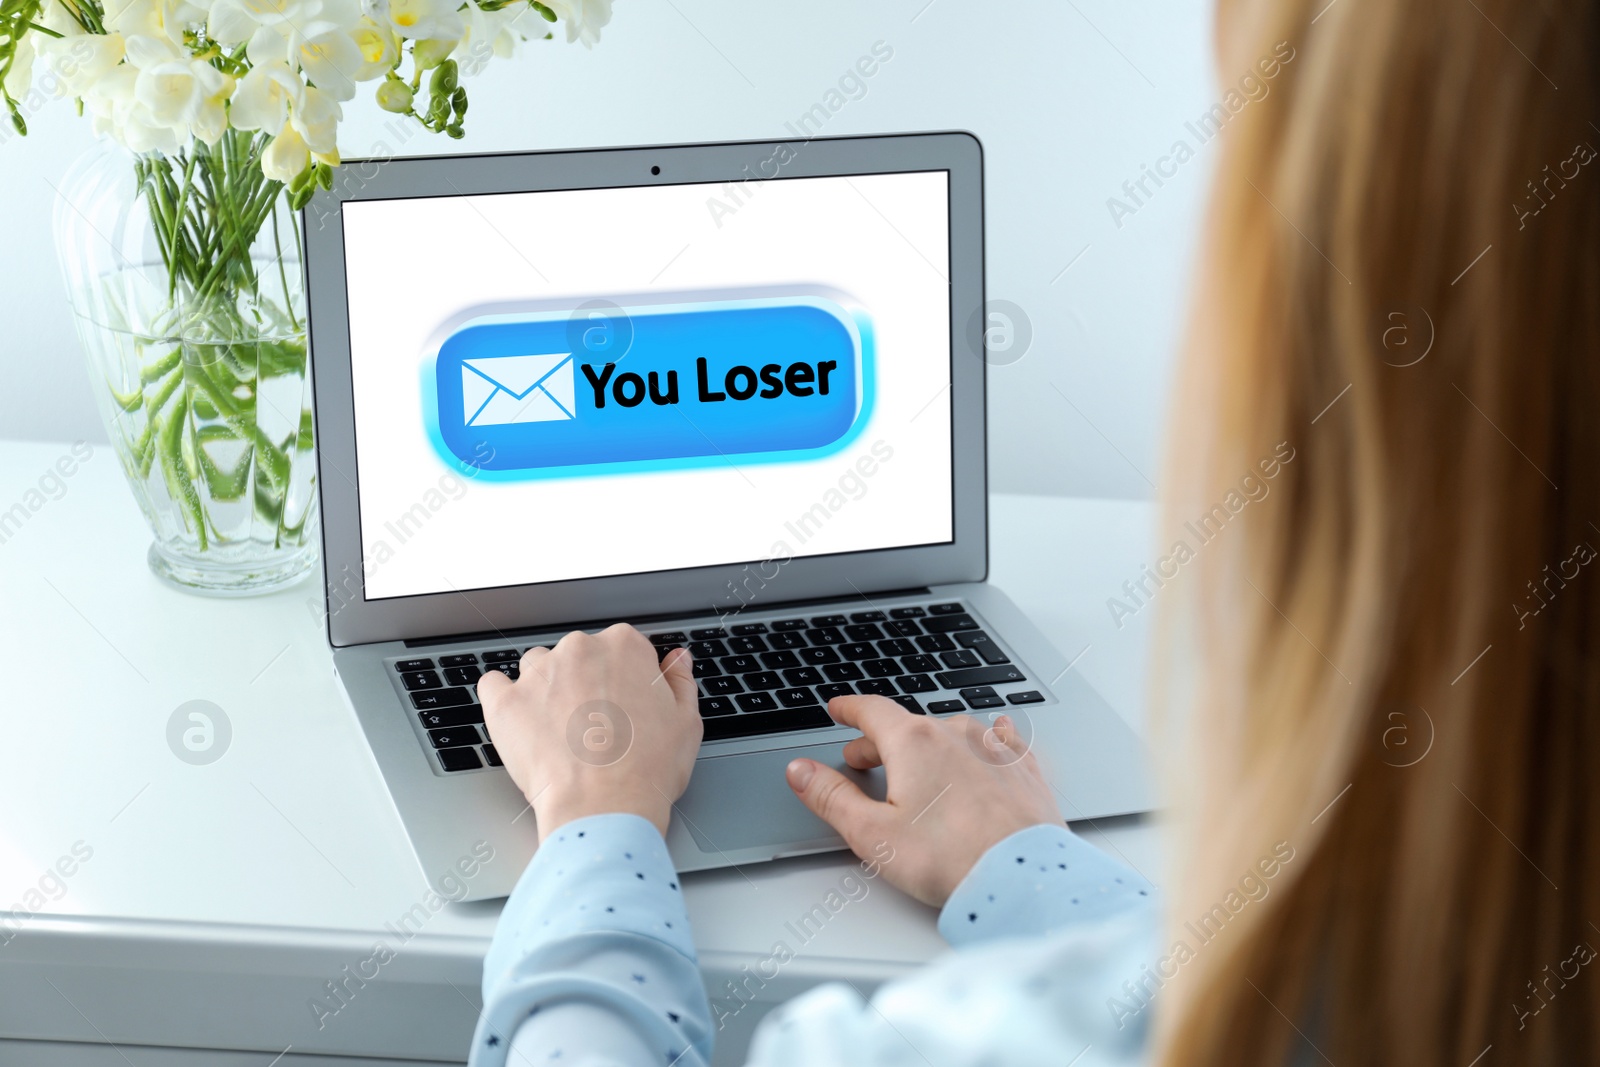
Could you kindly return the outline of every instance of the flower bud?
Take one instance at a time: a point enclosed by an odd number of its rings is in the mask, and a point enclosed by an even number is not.
[[[381,109],[395,114],[407,114],[411,109],[414,95],[411,89],[405,82],[398,80],[385,80],[376,90],[376,102]]]
[[[415,42],[413,50],[413,58],[417,70],[427,70],[438,66],[448,58],[458,42],[450,40],[427,39]]]
[[[458,84],[457,65],[454,60],[446,59],[436,68],[430,80],[430,89],[435,96],[448,97],[456,90]]]

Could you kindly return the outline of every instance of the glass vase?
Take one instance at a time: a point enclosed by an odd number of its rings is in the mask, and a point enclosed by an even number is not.
[[[316,493],[298,215],[288,207],[283,187],[262,177],[258,161],[260,138],[230,129],[214,147],[195,142],[177,156],[136,155],[105,141],[77,162],[58,189],[54,223],[57,252],[107,434],[154,536],[147,558],[153,573],[190,592],[227,597],[265,593],[300,581],[314,566]]]

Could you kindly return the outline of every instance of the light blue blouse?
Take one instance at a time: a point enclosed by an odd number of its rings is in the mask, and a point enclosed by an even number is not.
[[[1157,958],[1158,913],[1150,883],[1058,825],[1038,825],[1013,834],[989,849],[948,900],[938,919],[938,930],[955,949],[909,979],[886,984],[867,1002],[847,984],[822,984],[771,1013],[758,1028],[749,1055],[752,1066],[1049,1064],[1056,1067],[1139,1062],[1149,1021],[1143,1008],[1155,995],[1148,966]],[[540,847],[507,903],[485,962],[482,1013],[470,1053],[472,1067],[516,1065],[707,1065],[711,1058],[716,1025],[700,974],[679,884],[662,838],[651,822],[634,815],[604,814],[570,822]]]

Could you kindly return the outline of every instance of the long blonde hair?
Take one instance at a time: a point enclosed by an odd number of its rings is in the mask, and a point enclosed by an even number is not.
[[[1236,79],[1286,41],[1295,59],[1223,129],[1191,338],[1176,397],[1163,527],[1193,550],[1172,566],[1162,637],[1170,660],[1192,666],[1192,677],[1166,679],[1168,749],[1178,847],[1166,961],[1154,1000],[1161,1062],[1180,1065],[1319,1063],[1456,1067],[1600,1061],[1600,770],[1600,440],[1600,181],[1596,3],[1558,0],[1220,0],[1217,57],[1224,81]],[[1239,496],[1246,475],[1271,489],[1259,499]]]

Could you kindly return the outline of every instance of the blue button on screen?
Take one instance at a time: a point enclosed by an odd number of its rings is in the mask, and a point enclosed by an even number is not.
[[[699,466],[709,459],[737,464],[744,457],[805,459],[842,447],[865,419],[871,396],[871,329],[866,316],[817,297],[778,298],[608,309],[594,326],[571,311],[489,316],[468,321],[445,338],[434,361],[430,397],[438,444],[463,463],[484,471],[525,472],[526,476]]]

